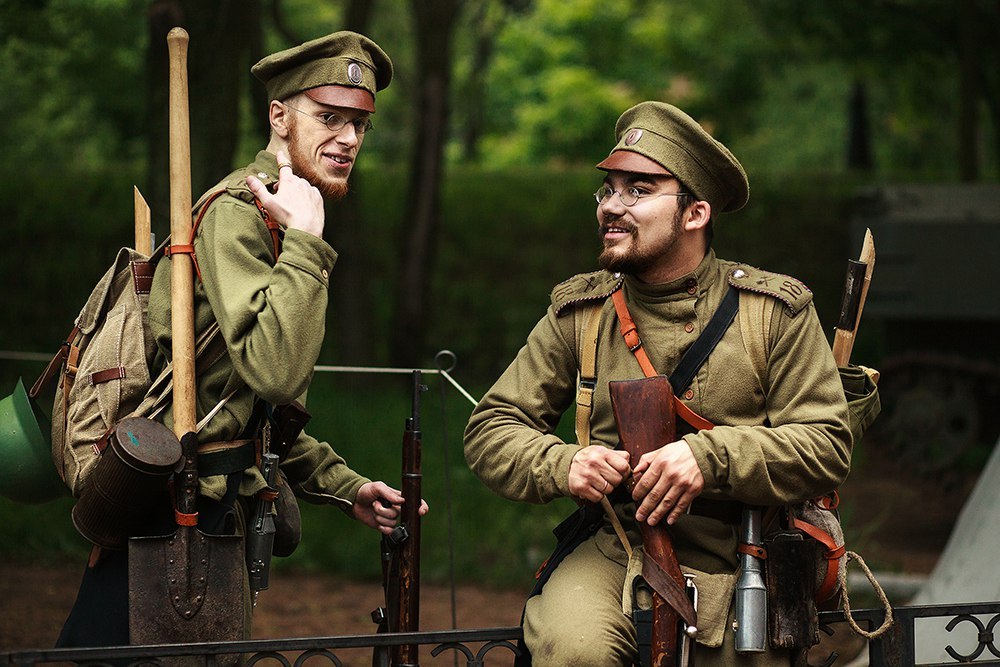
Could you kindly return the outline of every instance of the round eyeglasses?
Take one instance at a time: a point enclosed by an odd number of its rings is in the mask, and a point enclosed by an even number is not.
[[[684,196],[690,194],[685,192],[669,193],[645,193],[633,186],[625,188],[621,191],[617,191],[608,185],[604,185],[593,194],[598,204],[602,204],[609,200],[614,194],[619,194],[622,204],[629,207],[637,203],[640,199],[645,198],[663,196]]]
[[[350,119],[336,112],[325,112],[315,115],[284,104],[285,107],[314,119],[324,124],[332,133],[337,133],[349,123],[353,125],[356,134],[360,136],[373,129],[373,124],[370,118],[366,116]]]

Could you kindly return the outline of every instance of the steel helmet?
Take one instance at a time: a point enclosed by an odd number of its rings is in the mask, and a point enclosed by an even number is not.
[[[49,421],[29,398],[20,378],[13,393],[0,400],[0,495],[18,502],[29,503],[42,503],[67,494],[67,489],[59,477],[52,461],[50,449]]]

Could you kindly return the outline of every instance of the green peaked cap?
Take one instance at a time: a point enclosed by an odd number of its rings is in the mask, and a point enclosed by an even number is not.
[[[628,171],[640,173],[666,173],[677,176],[698,198],[710,202],[714,213],[738,211],[747,203],[749,196],[749,183],[743,167],[731,152],[685,112],[672,105],[661,102],[647,101],[634,106],[623,113],[616,123],[616,145],[606,159],[597,165],[598,169]]]
[[[347,106],[374,112],[375,93],[389,85],[393,72],[391,60],[377,44],[366,36],[350,31],[339,31],[265,57],[251,68],[251,73],[265,84],[270,100],[283,100],[305,90],[315,101],[336,106]]]

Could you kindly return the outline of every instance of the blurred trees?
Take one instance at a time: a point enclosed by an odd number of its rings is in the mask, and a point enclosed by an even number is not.
[[[163,34],[173,24],[185,25],[191,34],[192,160],[196,195],[232,167],[251,158],[266,140],[264,91],[247,70],[262,55],[343,27],[367,32],[387,49],[395,64],[394,84],[380,96],[375,132],[365,141],[365,165],[406,168],[410,182],[398,192],[408,212],[397,224],[400,261],[394,270],[395,333],[373,337],[394,342],[391,357],[402,363],[419,363],[422,344],[407,328],[426,316],[425,289],[435,270],[440,188],[450,168],[516,169],[597,163],[612,145],[614,121],[625,108],[644,99],[669,100],[688,111],[735,151],[752,174],[837,173],[856,168],[875,180],[996,180],[1000,174],[1000,6],[996,0],[845,0],[835,3],[783,0],[415,0],[221,0],[209,3],[183,0],[0,0],[0,77],[7,88],[0,100],[3,177],[56,179],[108,169],[134,173],[156,216],[165,219],[165,76]],[[383,296],[367,294],[363,216],[350,196],[336,211],[330,238],[343,255],[334,294],[339,312],[359,327],[343,332],[343,359],[371,361],[370,302]]]

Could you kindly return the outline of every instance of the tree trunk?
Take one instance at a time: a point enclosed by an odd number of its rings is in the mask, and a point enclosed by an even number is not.
[[[418,88],[416,134],[411,162],[404,231],[393,323],[391,331],[391,360],[395,365],[417,366],[424,348],[427,317],[426,299],[433,265],[439,224],[444,145],[447,137],[452,56],[451,47],[455,24],[461,5],[461,0],[411,0],[411,8],[417,29],[417,66]]]
[[[327,206],[327,239],[338,253],[337,265],[331,280],[330,307],[328,317],[328,329],[336,343],[337,356],[342,363],[349,365],[366,365],[374,362],[370,333],[374,326],[371,307],[372,297],[369,280],[369,260],[363,236],[357,232],[361,227],[362,214],[358,192],[364,187],[360,171],[354,169],[350,178],[351,192],[342,200]],[[370,21],[373,3],[369,0],[351,0],[347,8],[345,28],[364,34]],[[363,164],[365,152],[363,146],[359,158]]]
[[[867,89],[862,81],[856,81],[853,86],[849,108],[849,128],[848,169],[858,171],[869,172],[873,169],[874,163],[871,145]]]
[[[975,4],[970,0],[963,0],[958,8],[958,56],[960,73],[959,82],[958,153],[957,158],[960,180],[964,182],[975,182],[979,176],[979,155],[978,140],[979,120],[978,105],[980,100],[978,68],[979,52],[979,29]]]
[[[239,133],[239,104],[248,74],[251,44],[259,40],[260,26],[258,0],[221,0],[209,3],[192,0],[156,0],[150,8],[148,18],[150,40],[147,53],[148,81],[149,170],[145,195],[151,206],[155,230],[166,230],[169,209],[167,102],[168,92],[166,34],[175,26],[183,27],[191,35],[188,61],[191,122],[191,160],[193,200],[231,171]]]

